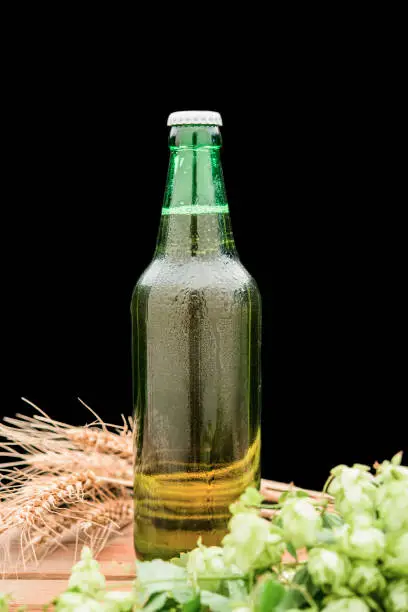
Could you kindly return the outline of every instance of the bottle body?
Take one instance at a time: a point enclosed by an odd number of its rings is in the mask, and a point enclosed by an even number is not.
[[[226,208],[207,205],[201,207],[164,210],[155,258],[137,283],[132,298],[132,340],[136,449],[135,474],[135,546],[137,554],[146,559],[158,557],[169,558],[194,547],[200,535],[206,545],[219,545],[230,517],[228,507],[249,485],[258,486],[260,478],[260,377],[261,301],[256,283],[240,263],[232,243],[229,214]]]

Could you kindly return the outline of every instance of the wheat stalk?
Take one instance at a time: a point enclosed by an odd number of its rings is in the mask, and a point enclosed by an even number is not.
[[[102,549],[111,534],[117,534],[133,520],[133,503],[131,499],[123,499],[119,498],[102,502],[95,506],[84,503],[80,503],[75,506],[63,509],[54,516],[52,523],[46,528],[33,533],[26,548],[26,559],[30,556],[37,558],[41,555],[41,559],[63,544],[64,538],[69,535],[74,535],[77,539],[81,538],[83,544],[90,546],[96,555]]]
[[[109,525],[115,526],[120,529],[129,524],[133,517],[133,503],[131,499],[128,500],[116,499],[102,503],[101,505],[91,509],[84,507],[84,512],[78,527],[84,532],[89,534],[92,530],[94,531],[101,527],[105,527]]]
[[[23,505],[19,507],[15,516],[13,516],[13,520],[17,526],[22,525],[34,526],[44,522],[45,516],[63,506],[72,504],[82,501],[87,497],[96,497],[95,491],[97,487],[97,478],[93,472],[89,470],[88,471],[76,473],[65,476],[60,476],[56,477],[46,484],[33,482],[35,483],[25,485],[25,489],[17,494],[17,499],[12,499],[12,503],[16,506],[18,502],[25,501]]]
[[[26,400],[38,412],[32,417],[19,414],[0,423],[0,435],[8,441],[0,443],[0,456],[5,457],[6,462],[0,464],[0,537],[18,531],[20,540],[20,559],[24,565],[31,558],[37,559],[41,553],[47,554],[62,544],[63,539],[70,533],[89,540],[89,544],[102,548],[110,534],[119,530],[131,521],[131,488],[133,484],[133,424],[123,419],[123,426],[107,425],[85,404],[96,420],[83,427],[77,427],[54,420],[38,407]],[[0,540],[0,546],[6,558],[8,552]]]
[[[73,441],[75,445],[81,448],[86,452],[97,452],[115,456],[129,460],[133,459],[133,442],[131,438],[128,434],[122,435],[115,434],[108,431],[101,431],[89,428],[76,428],[71,430],[67,430],[65,434],[68,439]]]

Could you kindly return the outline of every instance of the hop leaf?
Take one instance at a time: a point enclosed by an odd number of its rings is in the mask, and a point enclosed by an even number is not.
[[[213,612],[230,612],[231,608],[229,599],[219,594],[203,590],[205,591],[201,591],[201,603]]]
[[[260,578],[252,594],[252,598],[254,602],[256,612],[269,612],[275,609],[282,600],[285,595],[285,589],[276,579],[276,577],[269,573],[268,573]]]
[[[105,609],[99,601],[83,593],[75,591],[67,591],[59,597],[55,603],[55,612],[100,612]]]
[[[314,548],[309,552],[308,568],[309,573],[315,585],[320,586],[329,586],[335,590],[341,585],[346,584],[351,571],[351,565],[347,557],[334,551],[329,550],[322,548]]]
[[[281,517],[285,540],[293,544],[296,549],[302,548],[305,546],[311,546],[316,543],[318,533],[322,526],[322,520],[320,515],[309,501],[304,498],[300,498],[287,501],[282,509],[280,519]]]
[[[349,586],[356,592],[362,595],[367,595],[376,591],[380,592],[384,590],[386,586],[386,581],[379,569],[375,565],[365,562],[364,563],[360,562],[354,566],[349,579]]]
[[[396,466],[400,466],[402,461],[402,457],[403,455],[402,451],[401,451],[396,454],[395,454],[391,460],[391,463]]]
[[[153,593],[169,592],[180,587],[187,578],[187,573],[185,569],[173,563],[158,559],[152,561],[140,562],[136,562],[137,572],[136,587],[145,595],[147,600]]]
[[[132,593],[115,591],[111,591],[106,593],[103,602],[103,612],[131,612],[134,610],[135,602],[134,596]]]

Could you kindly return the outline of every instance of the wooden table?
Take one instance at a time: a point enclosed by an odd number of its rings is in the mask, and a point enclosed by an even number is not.
[[[66,548],[57,550],[38,565],[33,564],[18,572],[5,573],[4,580],[0,580],[0,591],[11,595],[13,603],[11,610],[15,609],[19,606],[25,605],[27,610],[42,610],[45,603],[49,603],[57,596],[66,589],[72,566],[75,562],[75,543],[69,543]],[[132,529],[130,525],[122,534],[112,538],[106,547],[98,556],[102,571],[106,578],[108,586],[117,590],[130,590],[135,576],[135,557],[133,545]]]
[[[51,602],[57,596],[66,589],[72,566],[75,562],[75,544],[68,543],[65,549],[60,548],[38,565],[32,564],[17,572],[6,570],[2,580],[0,580],[0,592],[10,594],[12,599],[11,611],[24,604],[27,610],[42,610],[44,605]],[[98,557],[101,569],[106,578],[108,587],[118,590],[130,590],[135,576],[135,556],[133,546],[132,526],[129,526],[119,535],[113,537]],[[281,492],[288,488],[287,484],[264,480],[262,480],[262,491],[267,500],[272,502],[277,500]],[[317,493],[309,490],[311,497],[317,497]]]

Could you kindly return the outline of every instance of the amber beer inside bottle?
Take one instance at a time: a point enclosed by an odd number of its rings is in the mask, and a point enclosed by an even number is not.
[[[261,301],[257,286],[238,258],[233,236],[220,159],[221,137],[220,132],[221,118],[217,112],[188,112],[170,114],[170,163],[156,250],[153,259],[134,289],[131,306],[134,403],[136,432],[135,439],[135,548],[140,559],[169,558],[195,547],[198,537],[207,545],[219,545],[226,532],[230,516],[228,508],[249,485],[260,486],[260,373]]]

